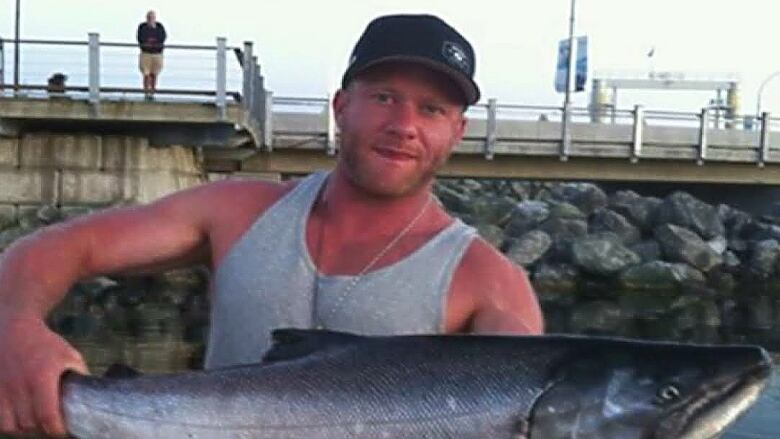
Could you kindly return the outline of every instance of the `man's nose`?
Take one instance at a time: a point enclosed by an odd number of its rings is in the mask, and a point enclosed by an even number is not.
[[[391,119],[388,125],[388,130],[394,134],[404,138],[414,138],[416,135],[416,123],[417,111],[415,106],[408,102],[404,102],[396,105],[391,115]]]

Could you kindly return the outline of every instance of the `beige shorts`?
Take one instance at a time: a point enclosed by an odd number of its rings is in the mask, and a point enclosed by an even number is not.
[[[149,75],[158,75],[162,69],[163,63],[163,59],[162,54],[155,54],[151,53],[141,52],[139,60],[139,68],[144,76]]]

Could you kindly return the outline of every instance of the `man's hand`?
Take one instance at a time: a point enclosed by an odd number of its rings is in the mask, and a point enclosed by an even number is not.
[[[62,338],[48,328],[41,318],[30,316],[18,316],[0,312],[0,433],[19,435],[43,432],[52,437],[65,437],[66,431],[60,407],[59,381],[62,374],[68,369],[84,374],[88,373],[87,368],[80,354]]]

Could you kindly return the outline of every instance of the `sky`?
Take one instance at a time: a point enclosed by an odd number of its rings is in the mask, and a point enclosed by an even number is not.
[[[170,44],[213,44],[216,36],[226,36],[229,45],[239,46],[245,41],[252,41],[269,89],[277,96],[323,97],[335,90],[353,45],[371,18],[388,13],[433,13],[445,19],[471,41],[477,53],[477,80],[484,98],[496,98],[499,103],[530,105],[560,105],[563,99],[553,88],[558,41],[568,35],[570,0],[287,0],[198,2],[185,0],[152,0],[145,2],[125,0],[21,0],[21,35],[23,39],[85,40],[88,32],[99,32],[102,41],[133,42],[136,28],[148,9],[154,9],[168,31]],[[616,71],[646,75],[650,70],[684,72],[689,76],[719,77],[736,75],[740,82],[742,113],[755,113],[759,85],[780,68],[775,42],[780,41],[780,1],[770,0],[576,0],[576,34],[589,36],[590,78]],[[714,92],[658,91],[644,92],[623,91],[619,93],[618,106],[627,109],[638,103],[650,108],[697,112],[715,96]],[[766,84],[762,96],[762,109],[780,115],[780,74]],[[0,37],[13,39],[15,0],[0,0]],[[589,86],[586,92],[574,94],[574,105],[585,106],[589,99]],[[161,86],[172,74],[164,71]]]

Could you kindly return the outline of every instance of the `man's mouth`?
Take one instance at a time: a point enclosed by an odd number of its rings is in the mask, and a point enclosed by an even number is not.
[[[417,158],[416,154],[408,150],[397,148],[386,148],[382,147],[380,148],[376,148],[375,151],[380,156],[393,160],[413,160]]]

